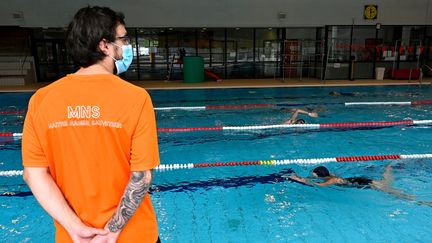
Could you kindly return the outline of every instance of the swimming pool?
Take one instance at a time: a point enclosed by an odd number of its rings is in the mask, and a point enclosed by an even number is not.
[[[331,187],[325,188],[309,187],[288,181],[281,177],[294,171],[305,177],[315,165],[292,165],[232,166],[156,171],[152,192],[152,199],[158,219],[161,241],[166,242],[385,242],[398,242],[427,241],[432,223],[432,208],[397,198],[376,190]],[[427,125],[397,126],[381,128],[307,130],[303,129],[275,129],[228,131],[200,131],[159,133],[159,141],[161,160],[163,164],[323,158],[347,156],[432,153],[431,127]],[[308,122],[320,124],[344,122],[371,121],[432,120],[432,106],[365,106],[345,107],[342,102],[432,100],[432,87],[406,86],[386,87],[250,89],[150,91],[155,107],[256,104],[280,104],[291,106],[307,107],[319,111],[319,118],[302,117]],[[39,206],[20,177],[0,177],[0,214],[0,237],[12,242],[52,242],[54,230],[50,219]],[[248,109],[169,110],[156,112],[158,128],[233,126],[279,124],[289,119],[289,113],[280,110],[281,106]],[[431,159],[411,159],[407,160],[385,160],[345,163],[325,163],[327,167],[339,175],[346,177],[363,175],[375,179],[381,179],[385,164],[392,162],[395,180],[393,186],[407,193],[416,195],[418,200],[432,201]],[[20,138],[0,137],[0,171],[21,169]],[[0,94],[0,110],[24,109],[30,94],[7,94]],[[12,115],[1,115],[1,132],[20,132],[22,128],[20,118]],[[332,97],[327,94],[334,89],[343,92],[359,92],[358,96],[346,97]]]

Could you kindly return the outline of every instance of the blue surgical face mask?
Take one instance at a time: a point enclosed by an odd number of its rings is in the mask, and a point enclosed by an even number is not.
[[[128,44],[129,45],[123,45],[121,46],[122,50],[122,56],[123,58],[119,60],[117,60],[113,57],[110,56],[111,58],[115,60],[115,64],[117,72],[117,74],[120,74],[126,71],[128,71],[127,70],[132,62],[133,58],[133,52],[132,45]],[[121,47],[120,46],[114,43],[111,44],[113,44],[119,47]]]

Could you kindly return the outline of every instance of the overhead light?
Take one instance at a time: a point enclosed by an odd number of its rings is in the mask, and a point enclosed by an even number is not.
[[[278,19],[281,20],[285,19],[286,17],[286,13],[284,12],[278,12]]]
[[[12,15],[13,19],[22,20],[24,19],[24,15],[22,11],[16,11],[12,13]]]

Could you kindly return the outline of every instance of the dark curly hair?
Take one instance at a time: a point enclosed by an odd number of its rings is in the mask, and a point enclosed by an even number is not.
[[[313,170],[313,174],[314,173],[319,177],[326,177],[330,176],[330,174],[327,168],[323,166],[319,166],[317,167]]]
[[[89,7],[82,8],[77,12],[68,27],[66,42],[67,53],[71,56],[76,65],[83,67],[87,67],[92,65],[103,59],[106,56],[98,47],[99,42],[103,39],[111,42],[115,41],[116,35],[116,29],[118,25],[125,25],[123,13],[115,12],[107,7],[100,7],[96,6],[92,7],[88,6]]]

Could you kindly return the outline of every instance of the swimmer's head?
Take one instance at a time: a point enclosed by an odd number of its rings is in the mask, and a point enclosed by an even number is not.
[[[294,109],[292,108],[284,107],[279,109],[280,111],[289,112],[294,112]]]
[[[305,124],[306,123],[305,120],[301,119],[299,119],[295,121],[295,124]]]
[[[334,96],[338,96],[342,95],[338,92],[336,91],[333,91],[329,92],[329,95]]]
[[[318,166],[320,167],[316,167],[313,171],[313,175],[317,177],[326,177],[330,176],[329,170],[325,167],[323,166]]]

